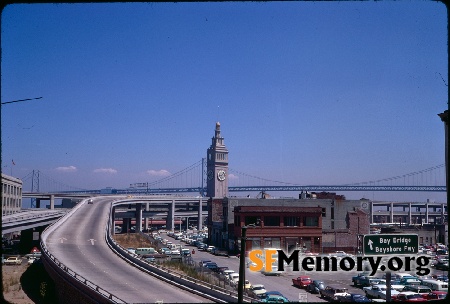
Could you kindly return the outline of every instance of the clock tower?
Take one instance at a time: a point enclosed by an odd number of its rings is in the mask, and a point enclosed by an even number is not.
[[[211,146],[207,149],[207,197],[224,197],[228,196],[228,151],[224,144],[224,139],[220,133],[220,124],[218,121],[216,124],[214,137],[212,138],[212,142]]]

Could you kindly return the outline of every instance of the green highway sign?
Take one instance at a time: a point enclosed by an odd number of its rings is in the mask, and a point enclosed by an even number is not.
[[[418,254],[418,234],[371,234],[369,235],[364,235],[363,240],[363,253],[366,255],[397,255]]]

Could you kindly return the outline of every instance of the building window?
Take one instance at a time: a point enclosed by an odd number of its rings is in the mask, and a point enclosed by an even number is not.
[[[326,217],[326,208],[322,208],[322,217]]]
[[[245,225],[258,225],[258,224],[260,220],[260,218],[256,216],[246,216],[245,219]]]
[[[264,217],[264,226],[280,226],[280,217],[278,216],[268,216]]]
[[[309,226],[312,227],[310,226],[317,227],[319,224],[318,217],[310,217],[306,216],[308,217],[304,217],[303,221],[303,225],[305,226]]]
[[[284,226],[297,227],[299,226],[300,222],[299,217],[295,217],[289,216],[291,217],[284,217]]]

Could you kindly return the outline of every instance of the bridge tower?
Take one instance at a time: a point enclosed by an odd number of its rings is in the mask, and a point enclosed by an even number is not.
[[[216,124],[214,137],[212,138],[212,142],[211,146],[207,149],[207,197],[224,197],[228,196],[228,151],[224,143],[224,139],[220,133],[220,124],[218,121]]]
[[[40,171],[36,170],[38,171],[33,170],[32,173],[32,179],[31,192],[34,193],[34,192],[37,193],[39,192],[39,181]],[[31,208],[36,208],[37,206],[36,202],[36,198],[32,198],[31,201]]]

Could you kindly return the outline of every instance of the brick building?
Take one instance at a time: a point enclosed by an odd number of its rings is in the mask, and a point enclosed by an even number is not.
[[[245,225],[250,224],[258,222],[258,215],[260,224],[256,229],[247,229],[247,237],[252,239],[246,247],[251,248],[258,245],[262,248],[267,246],[278,247],[289,250],[298,243],[305,250],[320,252],[331,252],[337,250],[343,250],[352,253],[357,253],[359,234],[369,234],[370,230],[368,207],[366,201],[355,200],[311,199],[289,199],[263,198],[259,199],[249,198],[211,198],[208,202],[208,218],[207,222],[210,244],[236,252],[239,248],[238,243],[243,220]],[[293,211],[301,219],[305,218],[311,212],[319,215],[318,226],[306,233],[309,228],[301,222],[303,227],[292,227],[285,225],[284,217]],[[264,218],[278,216],[280,220],[280,225],[275,227],[268,225]],[[270,241],[265,239],[272,237]]]
[[[234,229],[233,233],[236,246],[241,238],[242,228],[243,226],[251,227],[247,229],[246,246],[247,250],[266,248],[276,248],[283,249],[289,252],[295,249],[302,249],[317,253],[321,253],[322,226],[321,207],[272,207],[250,206],[238,206],[233,209],[234,217]]]

